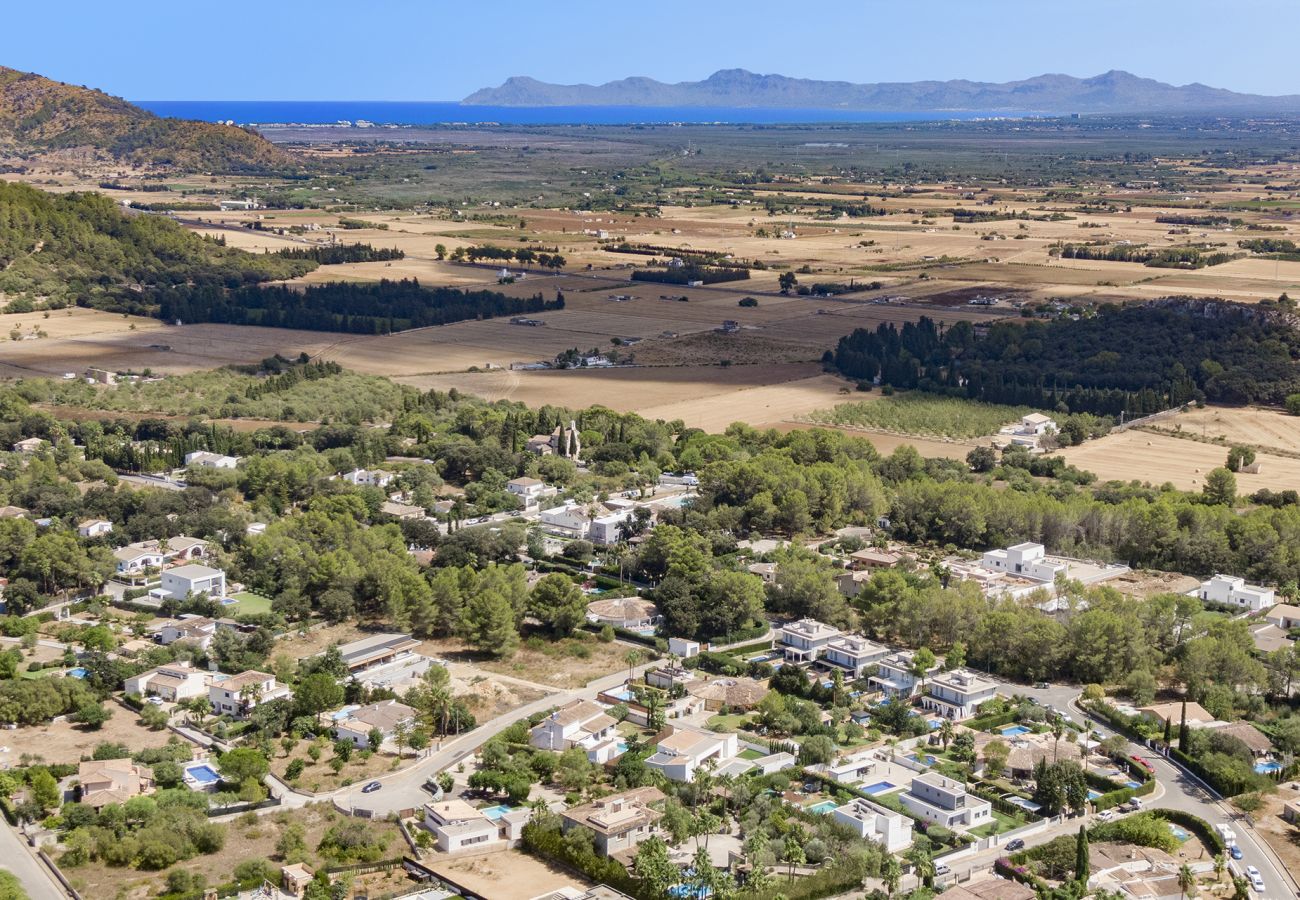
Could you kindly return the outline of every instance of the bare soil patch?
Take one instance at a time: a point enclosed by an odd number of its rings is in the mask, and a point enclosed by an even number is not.
[[[1201,490],[1206,476],[1212,469],[1225,465],[1227,447],[1137,430],[1130,430],[1059,451],[1071,465],[1096,473],[1101,480],[1137,481],[1158,484],[1168,481],[1181,490]],[[1245,495],[1266,487],[1273,490],[1300,489],[1300,460],[1259,453],[1257,459],[1263,465],[1259,474],[1236,473],[1238,494]]]
[[[95,746],[101,743],[118,743],[126,745],[133,751],[165,745],[172,733],[166,730],[152,731],[138,723],[137,715],[114,703],[108,703],[105,708],[113,710],[113,715],[100,729],[93,731],[83,730],[66,721],[58,721],[35,727],[24,727],[0,732],[0,765],[15,765],[24,757],[50,764],[74,764],[92,755]]]
[[[570,885],[588,889],[591,884],[564,870],[517,850],[503,850],[498,852],[461,858],[435,856],[429,864],[431,868],[451,881],[481,896],[491,897],[495,900],[523,900],[548,894]]]

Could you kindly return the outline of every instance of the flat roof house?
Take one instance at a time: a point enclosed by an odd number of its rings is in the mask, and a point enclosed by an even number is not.
[[[913,777],[910,789],[898,795],[899,800],[908,811],[919,817],[954,830],[966,830],[992,821],[992,808],[990,802],[968,795],[965,784],[935,773],[926,773]]]
[[[855,798],[848,803],[833,810],[832,815],[835,821],[850,828],[860,838],[877,841],[883,843],[888,853],[896,853],[911,845],[912,839],[912,820],[906,816],[862,798]]]
[[[665,796],[659,788],[650,786],[604,797],[561,812],[561,828],[566,832],[578,827],[588,828],[595,837],[595,849],[601,856],[609,856],[633,848],[654,834],[656,824],[664,814],[651,804],[663,803]]]
[[[913,668],[915,655],[913,651],[900,651],[876,662],[878,672],[869,679],[869,683],[890,697],[894,699],[910,699],[916,692],[920,680],[913,672]],[[938,663],[925,674],[929,677],[940,670]]]
[[[355,469],[340,476],[341,480],[356,486],[368,486],[382,488],[387,486],[397,477],[391,472],[379,469],[374,470],[360,469]]]
[[[398,633],[383,633],[365,637],[337,646],[340,654],[350,673],[355,673],[394,661],[400,658],[411,656],[421,643],[409,635]]]
[[[998,686],[996,682],[965,669],[957,669],[932,676],[927,684],[927,693],[921,697],[922,707],[954,721],[958,721],[973,717],[977,713],[979,706],[996,696]]]
[[[433,833],[439,850],[449,853],[498,841],[500,830],[496,823],[463,800],[451,799],[425,805],[424,826]]]
[[[980,565],[987,570],[993,572],[1020,576],[1042,582],[1053,582],[1058,574],[1063,574],[1069,569],[1065,563],[1047,560],[1045,548],[1041,543],[1025,542],[1007,548],[989,551],[983,554]]]
[[[784,626],[781,632],[781,642],[786,660],[792,662],[810,662],[817,659],[828,643],[833,639],[842,635],[840,630],[811,618],[805,618]]]
[[[125,694],[144,696],[157,696],[168,702],[173,702],[194,697],[203,696],[207,691],[211,674],[194,668],[189,662],[175,662],[153,668],[125,680]]]
[[[710,759],[716,759],[720,764],[738,755],[738,739],[736,734],[718,734],[683,725],[674,725],[670,734],[657,743],[655,753],[644,761],[647,766],[660,771],[672,781],[689,782],[693,780],[696,770]]]
[[[184,458],[185,466],[199,466],[220,469],[235,469],[239,461],[238,457],[224,455],[207,451],[195,451],[187,454]]]
[[[889,648],[871,641],[859,635],[847,634],[835,638],[826,643],[822,657],[824,661],[847,670],[854,679],[861,678],[869,668],[890,654]]]
[[[1242,577],[1217,574],[1210,579],[1202,583],[1196,595],[1204,601],[1234,606],[1257,612],[1272,606],[1275,601],[1275,593],[1273,589],[1260,586],[1248,585]]]
[[[339,739],[349,741],[358,748],[370,747],[370,731],[378,731],[381,736],[381,744],[392,740],[401,727],[410,725],[415,721],[416,710],[392,698],[349,710],[339,718],[333,718],[334,734]]]
[[[289,687],[277,683],[272,674],[251,670],[220,680],[215,680],[210,684],[208,694],[215,715],[230,715],[241,719],[258,705],[272,700],[292,697],[292,692]]]
[[[160,587],[150,590],[150,596],[160,600],[170,598],[181,601],[188,596],[206,596],[214,598],[224,597],[226,593],[226,580],[224,571],[199,564],[187,564],[162,571]]]

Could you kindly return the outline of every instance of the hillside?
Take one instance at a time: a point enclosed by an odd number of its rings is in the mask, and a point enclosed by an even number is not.
[[[738,69],[718,71],[703,81],[669,84],[638,76],[598,85],[555,85],[524,77],[512,77],[499,87],[479,90],[461,102],[470,105],[526,106],[714,106],[748,108],[851,109],[887,112],[934,112],[975,111],[1014,113],[1247,113],[1300,111],[1300,96],[1271,97],[1242,94],[1198,84],[1175,86],[1115,70],[1087,79],[1052,73],[1004,84],[962,80],[864,84],[792,78],[780,75],[761,75]]]
[[[0,182],[0,298],[8,298],[7,311],[20,311],[34,305],[64,306],[73,304],[142,312],[150,310],[157,290],[179,284],[234,286],[299,275],[316,268],[316,261],[275,254],[254,254],[228,247],[189,232],[168,217],[125,212],[108,198],[96,193],[51,194],[22,184]]]
[[[288,169],[297,166],[294,158],[253,132],[232,126],[159,117],[124,100],[93,89],[65,84],[32,74],[0,66],[0,153],[32,153],[84,149],[131,164],[207,172],[246,173]]]

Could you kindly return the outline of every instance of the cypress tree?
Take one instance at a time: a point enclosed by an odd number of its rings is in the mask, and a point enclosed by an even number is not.
[[[1181,719],[1179,731],[1179,748],[1182,752],[1186,753],[1188,749],[1189,739],[1189,731],[1187,721],[1186,700],[1184,699],[1182,703],[1181,712]]]
[[[1086,883],[1090,871],[1089,846],[1086,828],[1081,823],[1078,833],[1076,847],[1075,876],[1076,880],[1082,883]]]

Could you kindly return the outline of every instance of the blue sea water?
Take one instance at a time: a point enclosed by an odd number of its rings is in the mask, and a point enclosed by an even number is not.
[[[478,124],[539,125],[591,124],[607,125],[687,123],[753,124],[901,122],[985,118],[1000,114],[965,111],[882,112],[851,110],[703,107],[582,106],[572,107],[509,107],[464,105],[457,102],[428,101],[414,102],[386,101],[227,101],[143,100],[131,102],[159,115],[206,121],[233,121],[239,124],[330,124],[363,120],[379,125]]]

